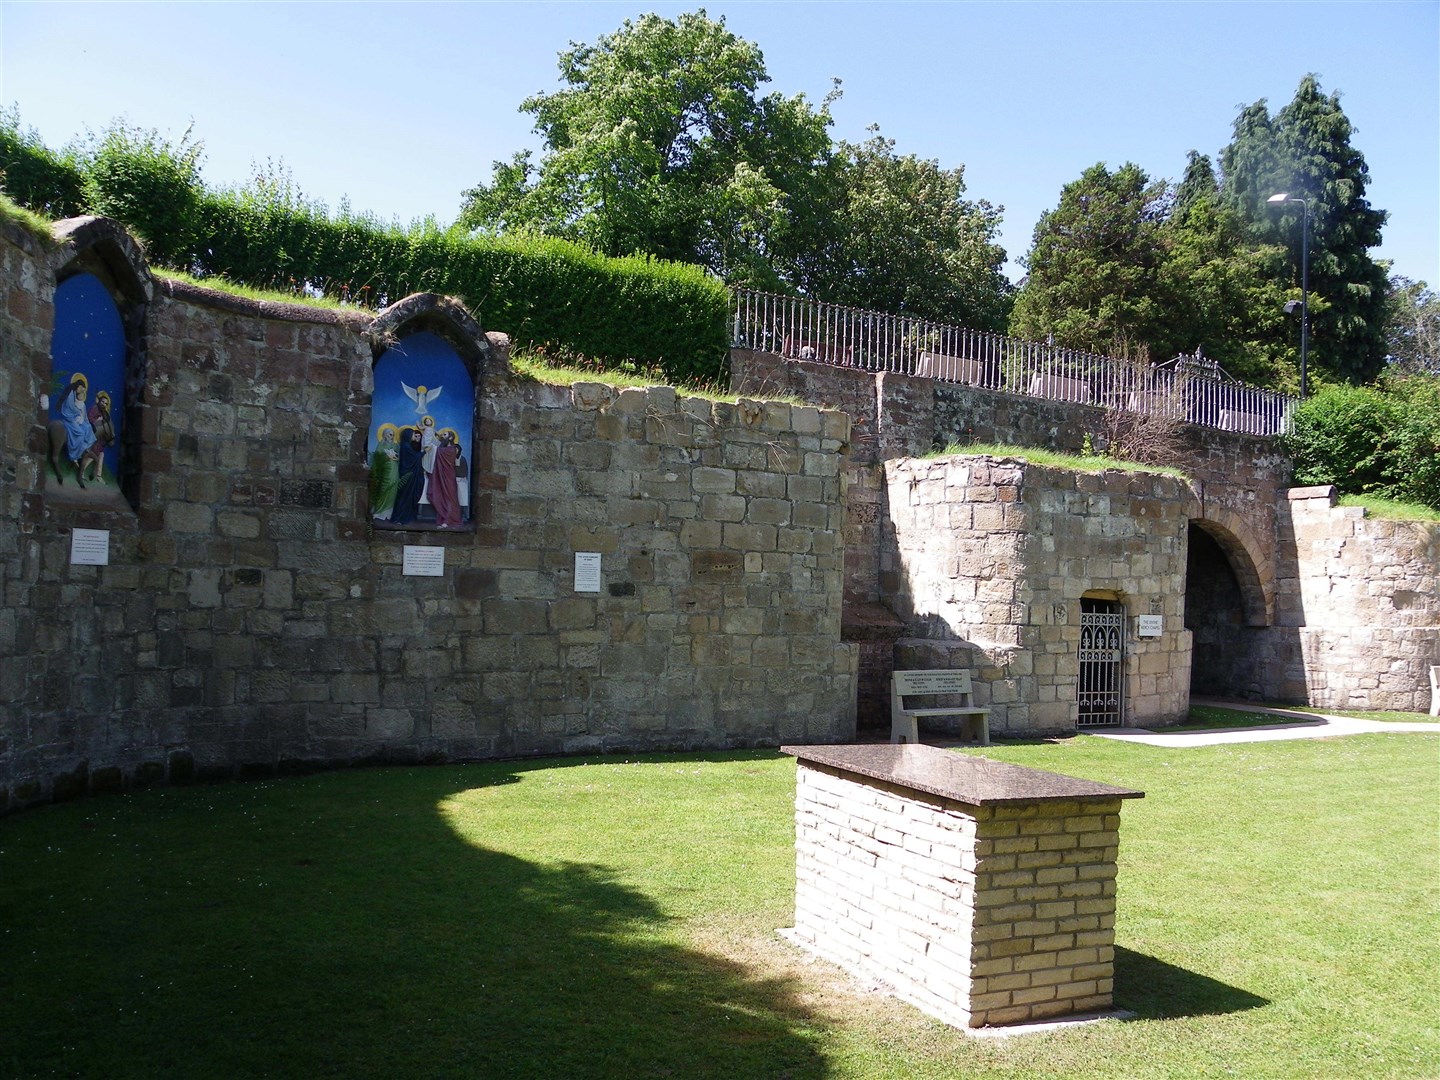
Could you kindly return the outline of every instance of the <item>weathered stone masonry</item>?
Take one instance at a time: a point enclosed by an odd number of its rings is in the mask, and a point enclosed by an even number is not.
[[[1291,489],[1284,526],[1293,538],[1294,559],[1282,562],[1281,625],[1296,626],[1304,659],[1305,695],[1312,704],[1339,709],[1389,708],[1421,712],[1429,710],[1428,665],[1440,663],[1440,527],[1431,523],[1368,518],[1359,507],[1338,507],[1333,487]]]
[[[882,556],[882,574],[897,582],[889,601],[913,635],[897,642],[896,663],[905,668],[964,667],[977,673],[977,702],[992,706],[991,731],[1002,735],[1073,731],[1080,630],[1078,612],[1083,594],[1099,593],[1164,618],[1166,629],[1158,638],[1131,640],[1127,651],[1125,685],[1128,713],[1154,723],[1182,721],[1188,709],[1191,635],[1183,626],[1188,485],[1166,475],[1116,470],[1090,474],[1033,465],[1018,459],[957,456],[924,460],[899,458],[885,463],[893,537]]]
[[[1440,526],[1374,520],[1286,490],[1294,468],[1278,440],[1193,426],[1185,428],[1187,484],[1176,493],[1189,527],[1149,497],[1130,498],[1131,479],[1076,480],[1026,468],[1029,508],[1010,511],[1015,527],[1054,523],[1050,572],[1065,581],[1048,585],[1051,603],[1031,603],[1031,591],[1048,587],[1034,555],[1046,555],[1033,540],[987,524],[949,538],[926,535],[921,513],[896,496],[893,480],[914,467],[909,460],[954,443],[994,442],[1075,452],[1104,428],[1104,410],[896,374],[837,367],[732,349],[732,387],[739,392],[778,391],[849,410],[856,418],[856,443],[847,459],[845,623],[866,628],[860,695],[862,724],[885,725],[884,692],[890,666],[969,666],[979,674],[978,696],[993,692],[991,725],[1002,731],[1056,730],[1067,724],[1058,706],[1074,692],[1039,699],[1020,689],[1027,650],[1041,664],[1059,636],[1074,636],[1077,606],[1059,594],[1080,589],[1124,593],[1127,615],[1164,615],[1165,634],[1158,640],[1131,640],[1126,661],[1127,713],[1134,723],[1162,722],[1183,712],[1188,692],[1329,706],[1424,710],[1429,695],[1426,665],[1440,662]],[[995,607],[959,618],[956,604],[915,607],[909,598],[932,593],[941,582],[944,589],[984,590]],[[988,555],[957,574],[922,557],[926,546],[965,548],[973,557],[982,541]],[[1101,485],[1082,509],[1083,528],[1043,508],[1057,499],[1072,501],[1094,482]],[[956,486],[953,505],[932,510],[962,519],[976,509],[967,488]],[[882,643],[868,643],[888,609],[900,624]],[[956,623],[953,641],[942,645],[946,618]],[[1006,602],[1026,609],[1025,617],[1005,617]],[[1027,645],[1011,644],[1017,626]],[[1120,499],[1105,506],[1118,483]]]
[[[818,408],[746,401],[736,405],[682,397],[670,388],[551,387],[513,378],[503,334],[483,335],[457,303],[413,297],[380,316],[257,303],[178,284],[154,285],[130,266],[142,290],[136,356],[138,467],[135,508],[66,502],[42,477],[53,285],[60,269],[79,256],[111,261],[114,280],[128,269],[112,243],[50,250],[13,228],[0,243],[0,454],[0,575],[0,807],[169,778],[246,775],[370,761],[435,761],[568,751],[775,745],[784,740],[839,741],[854,734],[855,646],[840,643],[843,490],[840,465],[850,432],[846,415]],[[444,334],[478,373],[472,530],[451,534],[372,530],[368,522],[365,447],[372,362],[383,342],[421,328]],[[78,526],[110,532],[109,566],[70,565],[69,533]],[[444,577],[403,576],[405,543],[443,547]],[[576,594],[572,575],[577,550],[602,554],[602,592]]]

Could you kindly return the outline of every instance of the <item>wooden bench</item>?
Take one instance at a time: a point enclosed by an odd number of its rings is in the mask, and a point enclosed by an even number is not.
[[[1440,665],[1433,665],[1428,668],[1431,687],[1431,703],[1429,715],[1434,716],[1440,716]]]
[[[919,743],[918,720],[922,717],[949,716],[964,716],[964,728],[972,730],[981,745],[989,745],[988,708],[977,707],[973,704],[970,673],[963,670],[932,669],[895,671],[892,676],[892,743]],[[924,708],[910,708],[905,705],[906,697],[933,697],[941,695],[959,697],[962,704]]]

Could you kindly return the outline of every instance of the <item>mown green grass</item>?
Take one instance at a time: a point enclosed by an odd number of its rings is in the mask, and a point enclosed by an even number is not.
[[[1219,730],[1307,723],[1303,718],[1289,717],[1268,713],[1192,704],[1185,723],[1164,727],[1164,731],[1174,732],[1183,731]]]
[[[1308,706],[1288,706],[1273,706],[1286,709],[1290,711],[1358,718],[1392,722],[1415,722],[1440,724],[1440,717],[1432,716],[1425,713],[1391,710],[1345,710],[1327,709]]]
[[[251,784],[146,791],[32,810],[0,824],[0,1076],[662,1077],[1428,1077],[1440,1073],[1434,1018],[1440,739],[1416,733],[1170,750],[1095,738],[985,748],[986,756],[1145,790],[1122,810],[1115,995],[1137,1019],[995,1041],[975,1040],[807,959],[773,933],[792,918],[794,761],[764,752],[357,771]]]

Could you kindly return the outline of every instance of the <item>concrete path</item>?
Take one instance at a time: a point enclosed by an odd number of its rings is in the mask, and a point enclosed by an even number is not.
[[[1156,731],[1140,728],[1126,728],[1085,732],[1092,736],[1166,747],[1189,747],[1222,744],[1333,737],[1357,734],[1388,732],[1424,732],[1440,735],[1440,723],[1410,722],[1389,722],[1338,716],[1319,715],[1232,702],[1192,699],[1192,704],[1214,706],[1240,711],[1273,714],[1277,719],[1276,725],[1241,729],[1173,732]]]

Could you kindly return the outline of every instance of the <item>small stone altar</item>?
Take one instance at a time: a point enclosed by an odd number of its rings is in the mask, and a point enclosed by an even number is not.
[[[795,926],[788,936],[803,947],[857,974],[885,981],[903,999],[947,1023],[972,1028],[1060,1018],[1104,1010],[1112,1005],[1117,850],[1121,801],[1144,793],[917,744],[781,747],[798,759],[796,803],[797,869]]]

